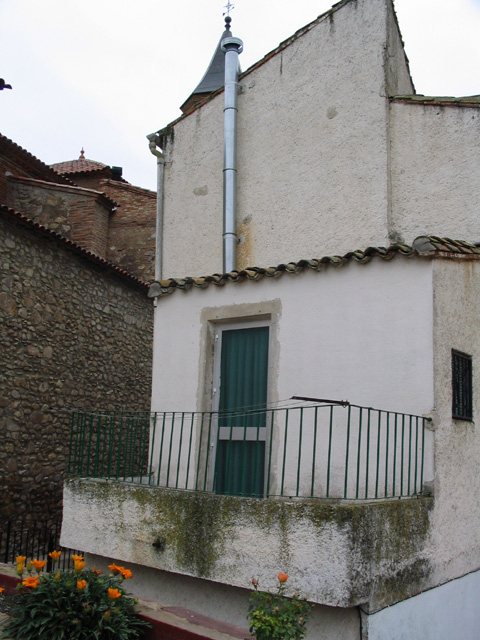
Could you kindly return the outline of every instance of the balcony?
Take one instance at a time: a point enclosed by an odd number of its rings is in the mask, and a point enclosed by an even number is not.
[[[143,574],[154,582],[169,572],[248,589],[252,575],[261,575],[264,588],[275,588],[267,576],[275,576],[279,568],[302,577],[302,591],[310,601],[333,606],[379,608],[430,587],[430,516],[434,502],[424,488],[433,476],[431,430],[427,418],[344,404],[304,405],[293,407],[229,413],[178,412],[129,414],[74,412],[72,416],[69,472],[72,477],[65,482],[62,544],[76,549],[80,546],[98,562],[103,558],[141,565]]]
[[[424,493],[425,474],[431,477],[431,463],[426,453],[431,434],[428,427],[429,419],[424,417],[347,404],[305,405],[295,407],[229,412],[96,413],[73,411],[68,474],[82,477],[111,479],[172,489],[263,498],[315,498],[357,501],[419,496]]]

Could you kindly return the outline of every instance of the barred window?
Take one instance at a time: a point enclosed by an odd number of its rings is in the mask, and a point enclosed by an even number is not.
[[[454,419],[472,420],[473,414],[472,389],[472,357],[458,351],[452,350],[452,415]]]

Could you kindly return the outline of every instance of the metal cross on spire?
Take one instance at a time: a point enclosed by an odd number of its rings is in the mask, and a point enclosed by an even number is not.
[[[223,8],[227,10],[223,12],[223,16],[230,16],[230,11],[234,9],[234,4],[231,3],[230,0],[227,0],[227,4]]]

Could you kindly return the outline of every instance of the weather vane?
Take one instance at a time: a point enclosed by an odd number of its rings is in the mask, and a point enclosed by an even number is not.
[[[223,16],[230,16],[230,11],[234,9],[234,4],[231,3],[230,0],[227,0],[227,4],[223,7],[227,10],[223,12]]]

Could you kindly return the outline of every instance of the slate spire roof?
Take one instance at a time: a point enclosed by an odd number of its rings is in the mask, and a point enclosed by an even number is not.
[[[195,89],[186,101],[181,105],[180,109],[184,113],[192,108],[199,102],[215,91],[224,86],[225,62],[225,55],[221,49],[221,43],[225,38],[233,36],[230,29],[231,18],[228,15],[225,19],[225,29],[218,43],[209,65],[203,77]]]

